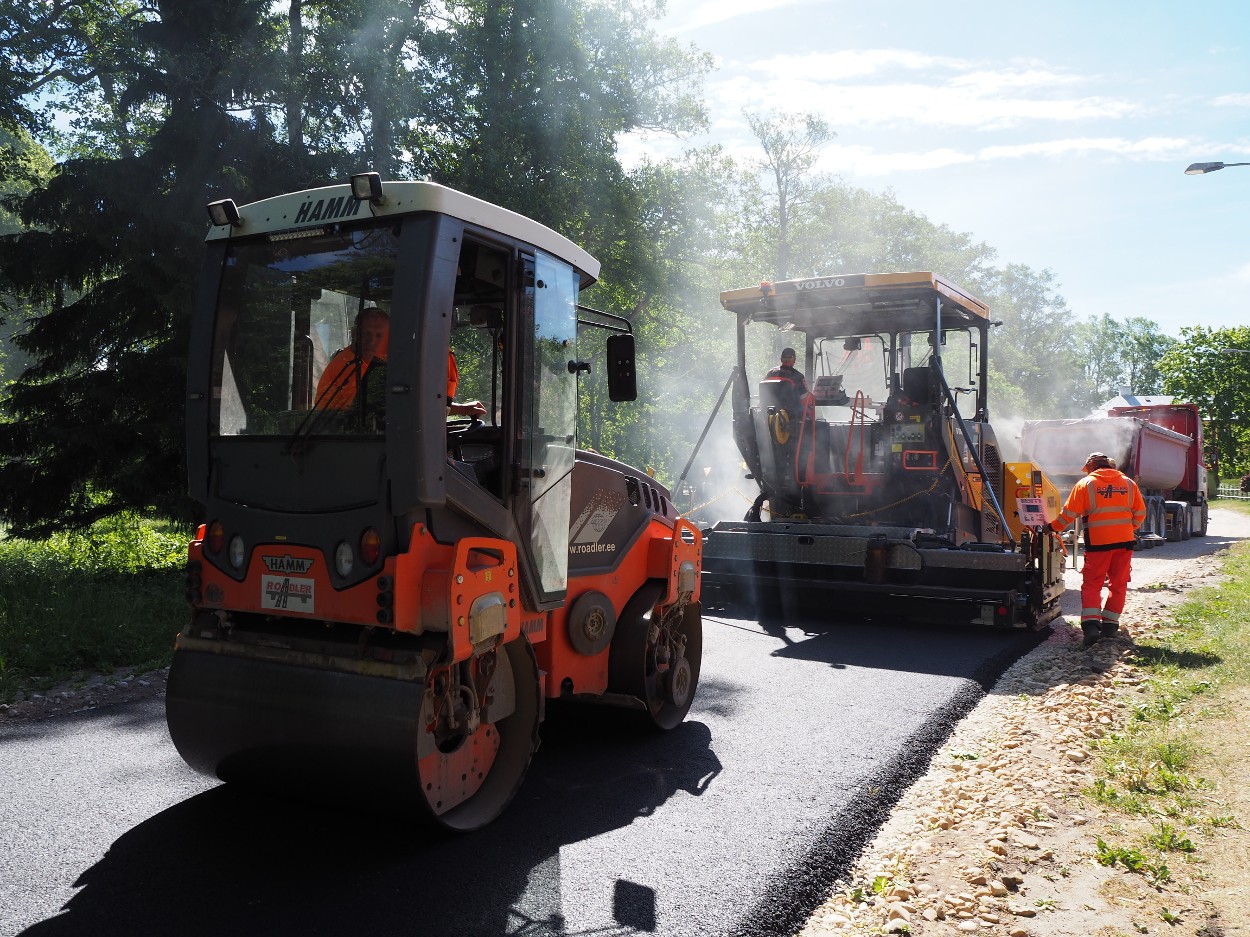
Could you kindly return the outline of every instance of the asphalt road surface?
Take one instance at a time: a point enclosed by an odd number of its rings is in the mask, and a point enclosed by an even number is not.
[[[280,799],[233,789],[184,767],[168,739],[159,698],[0,728],[0,936],[132,935],[457,935],[792,935],[912,781],[926,769],[930,753],[1005,667],[1034,644],[1038,636],[1015,633],[789,619],[790,627],[708,616],[702,677],[695,705],[686,724],[662,736],[639,731],[617,711],[597,707],[551,710],[530,773],[507,813],[484,831],[456,838],[413,829],[381,794],[352,790],[334,803]]]

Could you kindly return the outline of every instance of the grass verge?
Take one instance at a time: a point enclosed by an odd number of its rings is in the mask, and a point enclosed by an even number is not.
[[[106,672],[123,667],[150,669],[166,665],[172,654],[174,638],[186,615],[182,578],[189,532],[173,525],[126,514],[104,520],[83,531],[61,533],[43,541],[0,539],[0,702],[10,702],[20,694],[42,689],[84,673]]]
[[[1133,661],[1146,679],[1139,687],[1127,726],[1099,741],[1100,775],[1085,793],[1095,801],[1135,820],[1097,838],[1096,858],[1106,866],[1118,864],[1159,884],[1171,877],[1167,862],[1186,861],[1198,854],[1207,835],[1222,827],[1239,826],[1237,818],[1229,814],[1199,767],[1209,753],[1204,728],[1229,714],[1232,695],[1250,686],[1250,544],[1237,544],[1222,563],[1226,579],[1218,586],[1197,590],[1175,610],[1164,626],[1136,645]],[[1250,515],[1250,503],[1221,501],[1219,506]]]

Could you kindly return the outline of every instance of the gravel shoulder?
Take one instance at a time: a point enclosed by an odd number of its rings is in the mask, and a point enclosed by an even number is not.
[[[1159,933],[1213,937],[1250,933],[1250,777],[1250,720],[1242,703],[1250,703],[1250,687],[1233,696],[1223,716],[1204,722],[1205,759],[1198,772],[1211,783],[1212,812],[1239,820],[1236,826],[1190,834],[1201,839],[1195,859],[1169,855],[1170,881],[1155,886],[1144,876],[1096,862],[1096,837],[1113,829],[1122,840],[1150,823],[1105,810],[1081,792],[1094,782],[1094,762],[1089,743],[1127,723],[1143,676],[1131,663],[1132,641],[1164,633],[1172,610],[1194,588],[1219,585],[1219,553],[1236,540],[1250,539],[1250,518],[1228,511],[1213,511],[1210,537],[1172,544],[1137,555],[1120,639],[1080,649],[1078,573],[1069,571],[1065,613],[1048,639],[1012,666],[933,757],[930,770],[905,795],[849,875],[803,927],[800,937],[852,934],[985,935],[1008,937],[1090,937]]]
[[[37,720],[155,696],[164,696],[168,667],[156,670],[141,672],[132,668],[120,669],[108,674],[81,675],[75,679],[63,682],[45,691],[21,694],[15,702],[0,705],[0,725]]]

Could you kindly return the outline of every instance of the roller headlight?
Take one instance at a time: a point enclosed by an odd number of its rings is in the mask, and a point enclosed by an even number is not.
[[[228,557],[230,564],[234,569],[238,570],[242,569],[245,559],[245,547],[244,542],[241,536],[237,534],[231,538],[229,545],[229,552]]]
[[[354,554],[351,545],[345,541],[341,541],[335,549],[335,568],[339,576],[345,578],[350,575],[354,567]]]

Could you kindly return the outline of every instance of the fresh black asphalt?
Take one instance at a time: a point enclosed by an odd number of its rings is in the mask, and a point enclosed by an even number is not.
[[[480,833],[452,837],[415,828],[387,793],[349,790],[331,802],[248,793],[194,774],[181,763],[165,732],[162,701],[152,700],[0,728],[0,937],[147,935],[457,935],[660,935],[674,937],[791,937],[872,835],[907,786],[927,769],[931,754],[1007,666],[1036,643],[1039,635],[881,623],[811,624],[789,616],[787,626],[707,614],[699,696],[686,723],[666,735],[640,730],[626,713],[599,707],[550,707],[540,749],[519,794],[502,817]]]

